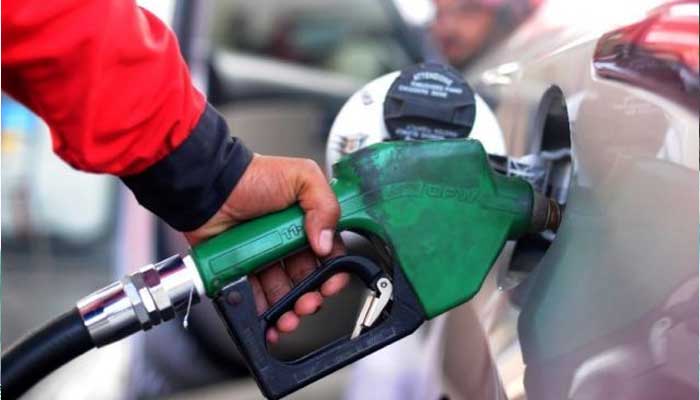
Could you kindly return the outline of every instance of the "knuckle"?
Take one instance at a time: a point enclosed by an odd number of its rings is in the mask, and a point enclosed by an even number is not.
[[[321,208],[322,212],[330,216],[338,217],[340,214],[340,207],[338,202],[335,196],[330,192],[326,200],[324,196],[324,201]]]
[[[330,204],[330,201],[325,201],[318,204],[318,205],[309,216],[310,220],[313,224],[320,224],[324,225],[330,222],[338,219],[340,215],[340,210]]]
[[[325,181],[326,180],[325,175],[319,164],[312,160],[311,161],[312,165],[310,167],[310,172],[317,178],[323,181]]]
[[[288,289],[283,284],[278,282],[275,282],[267,285],[266,290],[268,297],[271,301],[275,301],[285,295]]]
[[[334,219],[338,219],[340,216],[340,208],[337,202],[337,201],[329,202],[329,203],[327,207],[326,212],[328,216]]]
[[[295,283],[299,280],[298,279],[302,277],[304,272],[305,268],[300,266],[298,266],[294,268],[289,268],[287,269],[287,273],[291,280]]]
[[[334,195],[333,197],[333,201],[330,202],[329,205],[330,212],[337,216],[339,216],[341,211],[340,209],[340,205]]]
[[[289,271],[291,276],[290,276],[292,280],[296,283],[300,282],[302,280],[308,276],[315,268],[315,266],[313,265],[305,265],[294,269],[293,271]]]
[[[308,158],[304,158],[302,159],[301,160],[301,165],[308,171],[314,173],[318,171],[320,173],[320,169],[318,165],[314,160]]]

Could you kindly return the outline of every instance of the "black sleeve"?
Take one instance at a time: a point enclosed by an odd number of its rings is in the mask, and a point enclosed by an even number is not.
[[[204,224],[221,206],[235,186],[252,159],[252,153],[239,139],[231,137],[229,130],[223,118],[210,104],[205,110],[193,131],[185,141],[169,155],[141,173],[120,178],[133,191],[139,203],[157,215],[176,230],[183,231],[193,230]]]

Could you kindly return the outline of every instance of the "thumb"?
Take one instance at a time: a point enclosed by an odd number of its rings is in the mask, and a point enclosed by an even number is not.
[[[311,160],[304,160],[302,168],[295,168],[297,174],[297,193],[299,204],[305,213],[304,222],[305,228],[312,250],[320,257],[324,257],[330,254],[333,246],[333,239],[338,218],[340,214],[340,209],[336,197],[319,166]]]

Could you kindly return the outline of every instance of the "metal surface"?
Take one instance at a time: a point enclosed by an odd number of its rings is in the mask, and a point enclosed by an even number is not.
[[[148,330],[152,327],[175,317],[176,313],[197,302],[204,293],[202,284],[189,256],[184,258],[175,255],[154,265],[147,265],[139,271],[124,277],[120,280],[81,299],[77,304],[79,311],[95,345],[99,347],[114,342],[140,330]]]
[[[597,44],[593,61],[593,66],[597,74],[608,79],[620,81],[634,87],[639,87],[662,95],[686,107],[691,111],[697,111],[700,107],[700,85],[698,47],[699,21],[698,1],[686,0],[670,2],[653,10],[642,20],[607,33],[600,38]]]
[[[388,304],[393,292],[393,286],[391,282],[388,278],[380,278],[375,286],[379,294],[372,292],[367,295],[357,319],[352,333],[350,337],[351,339],[355,339],[361,334],[364,329],[369,328],[373,325],[384,310]]]
[[[555,231],[557,230],[561,222],[561,210],[559,204],[554,200],[546,197],[539,193],[535,192],[533,196],[533,203],[532,220],[530,226],[530,232],[535,233],[541,232],[546,230]]]
[[[439,371],[430,391],[456,399],[472,398],[501,399],[497,394],[480,395],[483,386],[471,378],[496,376],[508,399],[603,399],[632,400],[697,398],[698,388],[698,113],[684,104],[697,101],[697,94],[682,101],[654,88],[665,82],[642,74],[634,78],[651,79],[642,86],[597,75],[594,55],[601,35],[644,18],[663,1],[598,1],[578,2],[550,0],[498,50],[472,69],[469,80],[494,107],[510,157],[541,153],[543,130],[537,123],[539,108],[549,88],[556,87],[561,91],[570,123],[558,129],[559,134],[570,139],[572,164],[566,209],[562,223],[548,251],[519,284],[502,287],[496,277],[509,267],[509,253],[505,253],[469,306],[454,311],[448,318],[446,329],[430,339],[442,343],[430,368]],[[482,364],[476,354],[487,354],[489,359]]]

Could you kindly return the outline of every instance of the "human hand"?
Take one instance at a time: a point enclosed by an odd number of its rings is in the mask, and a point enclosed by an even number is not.
[[[311,248],[288,257],[249,277],[256,301],[257,311],[261,314],[316,268],[321,260],[344,253],[343,244],[334,232],[340,212],[337,200],[320,168],[314,161],[305,159],[255,155],[234,189],[217,213],[198,229],[184,233],[187,240],[193,245],[247,220],[286,208],[297,202],[304,211],[304,226]],[[279,333],[292,332],[299,326],[300,317],[315,313],[323,302],[323,298],[336,294],[348,283],[349,275],[341,272],[328,279],[318,291],[306,293],[298,299],[293,310],[282,315],[278,320],[275,328],[271,328],[266,334],[269,342],[276,343],[279,339]]]

